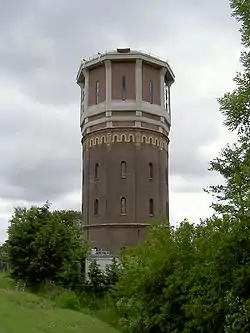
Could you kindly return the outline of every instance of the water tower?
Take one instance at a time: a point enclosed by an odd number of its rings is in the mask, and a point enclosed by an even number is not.
[[[160,216],[169,217],[169,196],[168,173],[169,156],[168,151],[171,120],[170,88],[174,80],[174,75],[168,63],[163,60],[143,52],[135,51],[126,48],[100,54],[81,63],[77,77],[77,82],[81,89],[81,103],[80,122],[82,137],[82,161],[83,165],[82,186],[82,207],[84,227],[87,239],[91,241],[93,246],[109,251],[113,254],[118,254],[122,247],[134,245],[144,239],[151,221]]]

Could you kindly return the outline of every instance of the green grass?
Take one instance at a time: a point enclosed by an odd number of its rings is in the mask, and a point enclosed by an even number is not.
[[[0,273],[0,333],[81,333],[118,333],[118,331],[102,321],[87,314],[80,312],[56,307],[54,303],[42,297],[37,296],[31,293],[16,291],[11,286],[7,277]]]

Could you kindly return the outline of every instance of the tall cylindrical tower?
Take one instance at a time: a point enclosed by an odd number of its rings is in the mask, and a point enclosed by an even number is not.
[[[134,245],[144,239],[150,222],[154,218],[161,216],[169,217],[168,162],[168,138],[171,121],[170,87],[174,81],[174,75],[168,63],[162,60],[145,53],[133,51],[128,48],[102,54],[82,62],[77,77],[77,82],[81,89],[80,123],[82,135],[83,158],[82,195],[82,207],[84,227],[87,238],[98,248],[109,251],[114,254],[118,254],[122,247]]]

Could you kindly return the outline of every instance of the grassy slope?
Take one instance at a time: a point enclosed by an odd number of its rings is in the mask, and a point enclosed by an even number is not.
[[[93,333],[118,333],[118,331],[97,319],[79,312],[57,308],[49,301],[29,293],[3,289],[3,281],[0,281],[0,333],[76,333],[80,332]]]

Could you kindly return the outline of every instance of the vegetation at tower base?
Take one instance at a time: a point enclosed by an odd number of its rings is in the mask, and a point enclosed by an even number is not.
[[[114,257],[111,264],[106,265],[104,273],[100,268],[96,260],[94,258],[91,262],[89,268],[88,277],[86,280],[85,288],[85,292],[86,292],[92,296],[101,298],[105,296],[109,292],[111,291],[117,282],[122,271],[119,263],[115,257]]]
[[[250,317],[250,222],[247,218],[239,220],[235,224],[235,219],[228,215],[221,219],[216,217],[204,221],[199,225],[194,225],[185,220],[177,229],[159,226],[154,226],[151,231],[148,240],[143,244],[128,252],[122,260],[123,272],[117,284],[115,293],[117,310],[121,317],[123,324],[127,326],[131,332],[191,332],[249,332]]]
[[[84,267],[87,248],[83,242],[82,234],[79,223],[81,213],[73,211],[50,211],[50,204],[46,203],[43,207],[19,208],[15,208],[14,213],[10,221],[10,226],[8,229],[8,239],[6,243],[8,254],[8,258],[11,269],[11,274],[14,279],[21,280],[30,286],[38,285],[50,281],[75,288],[80,281],[81,277],[80,267]]]
[[[250,8],[249,1],[237,0],[232,0],[230,3],[233,10],[233,15],[241,25],[241,40],[244,50],[241,55],[240,60],[242,68],[242,72],[237,73],[235,78],[236,88],[232,93],[226,93],[223,97],[219,99],[220,109],[225,118],[224,125],[231,131],[237,133],[237,141],[233,146],[228,146],[222,150],[221,155],[211,162],[211,170],[219,172],[225,178],[225,185],[211,186],[207,191],[213,194],[216,200],[212,205],[216,212],[230,214],[236,217],[243,216],[246,214],[250,217]]]

